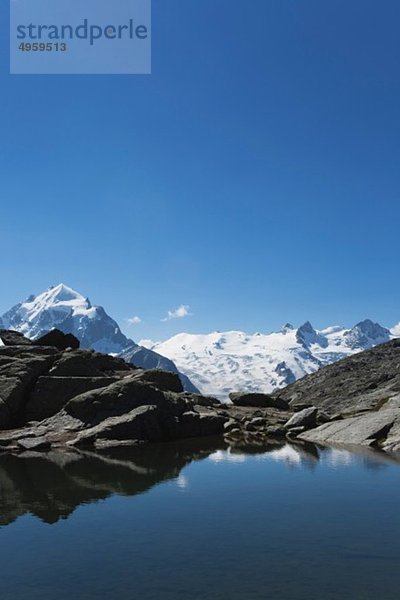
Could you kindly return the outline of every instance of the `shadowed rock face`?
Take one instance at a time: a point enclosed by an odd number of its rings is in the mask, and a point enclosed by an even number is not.
[[[59,351],[56,347],[27,344],[21,345],[5,345],[0,347],[0,429],[20,426],[29,420],[40,420],[56,413],[73,397],[86,390],[101,387],[135,371],[134,367],[126,364],[123,360],[91,351]]]
[[[57,329],[53,329],[44,335],[34,341],[33,344],[37,345],[46,346],[51,346],[55,347],[60,350],[65,350],[68,348],[74,349],[78,349],[80,345],[79,340],[73,335],[69,333],[64,333]]]

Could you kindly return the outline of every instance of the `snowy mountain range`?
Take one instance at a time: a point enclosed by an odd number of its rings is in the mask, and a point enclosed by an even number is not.
[[[93,349],[99,352],[121,355],[128,361],[139,367],[161,369],[179,374],[185,389],[196,393],[197,389],[184,374],[180,374],[173,361],[137,344],[122,333],[117,323],[105,311],[101,306],[92,306],[91,301],[64,284],[59,284],[36,296],[31,296],[25,301],[14,306],[0,318],[0,329],[12,329],[20,332],[29,338],[35,339],[40,337],[53,328],[57,328],[66,333],[73,333],[80,341],[81,347],[87,349]]]
[[[204,335],[182,333],[162,342],[143,340],[138,344],[124,335],[115,320],[110,317],[101,306],[93,306],[88,299],[62,283],[36,296],[31,296],[24,302],[17,304],[0,318],[0,329],[14,329],[33,339],[56,327],[67,333],[72,333],[81,341],[81,347],[122,356],[127,361],[144,368],[157,368],[179,373],[186,391],[198,391],[227,401],[230,391],[271,392],[340,359],[400,336],[400,323],[390,330],[367,319],[348,329],[336,325],[319,331],[308,322],[296,329],[288,323],[278,332],[268,334],[258,333],[252,335],[239,331],[216,332]]]
[[[364,320],[350,329],[337,326],[318,331],[308,322],[296,329],[290,324],[285,325],[279,332],[268,334],[255,333],[253,336],[240,331],[216,332],[205,335],[179,334],[166,341],[157,343],[142,339],[141,344],[172,359],[180,370],[187,375],[202,392],[226,400],[231,391],[270,392],[293,382],[299,378],[316,371],[323,366],[355,353],[362,351],[400,336],[400,325],[390,330],[368,320]]]

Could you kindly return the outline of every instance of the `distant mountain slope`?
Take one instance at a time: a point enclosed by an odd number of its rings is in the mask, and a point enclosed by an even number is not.
[[[328,365],[317,372],[307,376],[286,387],[278,392],[279,397],[287,401],[292,408],[300,408],[307,404],[318,407],[321,411],[331,416],[339,414],[347,416],[369,410],[377,410],[384,407],[399,409],[400,403],[400,339],[394,339],[389,342],[375,346],[364,351],[355,353],[335,363]]]
[[[152,368],[157,368],[181,374],[171,360],[137,344],[122,333],[117,323],[105,311],[101,306],[93,306],[89,300],[74,290],[63,284],[59,284],[36,296],[31,296],[24,302],[18,304],[5,313],[0,319],[0,329],[12,329],[20,332],[32,339],[38,338],[53,328],[57,328],[66,333],[73,333],[80,341],[81,347],[85,349],[91,349],[108,354],[124,354],[124,358],[139,367]],[[197,389],[186,376],[182,376],[182,383],[187,391],[197,392]]]
[[[392,332],[369,320],[364,320],[349,330],[338,326],[316,331],[309,322],[296,329],[290,324],[285,325],[280,332],[268,334],[258,333],[251,335],[238,331],[216,332],[205,335],[179,334],[164,342],[157,343],[144,340],[140,343],[172,359],[182,372],[188,376],[204,393],[226,400],[231,391],[269,392],[287,385],[308,374],[315,372],[323,366],[390,340],[395,336]]]

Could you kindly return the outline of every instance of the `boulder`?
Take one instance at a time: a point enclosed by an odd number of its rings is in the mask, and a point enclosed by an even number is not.
[[[78,349],[80,345],[79,340],[75,336],[70,333],[66,334],[61,331],[57,329],[53,329],[33,342],[34,345],[43,346],[51,346],[56,347],[59,351],[65,350],[69,348],[74,349]]]
[[[0,329],[0,339],[5,346],[20,346],[24,345],[28,346],[32,344],[31,340],[25,337],[23,334],[16,331]]]
[[[132,377],[126,377],[106,387],[90,391],[79,395],[70,400],[65,407],[65,413],[86,423],[93,423],[112,416],[119,416],[141,406],[148,405],[163,406],[174,414],[174,408],[181,412],[187,408],[188,402],[177,394],[164,392],[142,381],[138,381]]]
[[[287,402],[278,397],[273,396],[268,394],[258,393],[232,393],[228,395],[230,399],[235,406],[250,407],[270,408],[274,408],[280,410],[288,410],[289,406]]]
[[[299,427],[303,427],[306,429],[311,429],[316,426],[318,409],[311,407],[302,410],[296,413],[286,422],[285,427],[287,430]]]

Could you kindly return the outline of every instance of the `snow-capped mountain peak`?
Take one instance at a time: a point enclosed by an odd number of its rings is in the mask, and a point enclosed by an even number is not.
[[[102,307],[92,306],[89,300],[79,293],[61,282],[59,285],[51,287],[37,296],[30,296],[25,302],[18,304],[4,314],[0,320],[0,324],[3,328],[16,330],[33,339],[37,338],[51,329],[56,327],[67,333],[73,333],[81,342],[82,347],[94,349],[101,352],[119,353],[132,343],[123,335],[115,321],[108,316]]]
[[[37,296],[31,296],[21,305],[29,316],[29,320],[33,321],[43,310],[59,310],[68,314],[71,310],[75,312],[79,310],[84,311],[90,309],[90,304],[82,295],[62,283],[56,286],[52,286],[42,293]]]
[[[344,335],[348,344],[352,347],[356,348],[365,349],[373,347],[373,346],[390,340],[392,336],[390,331],[377,323],[373,323],[369,318],[360,322],[351,329],[345,332]]]

